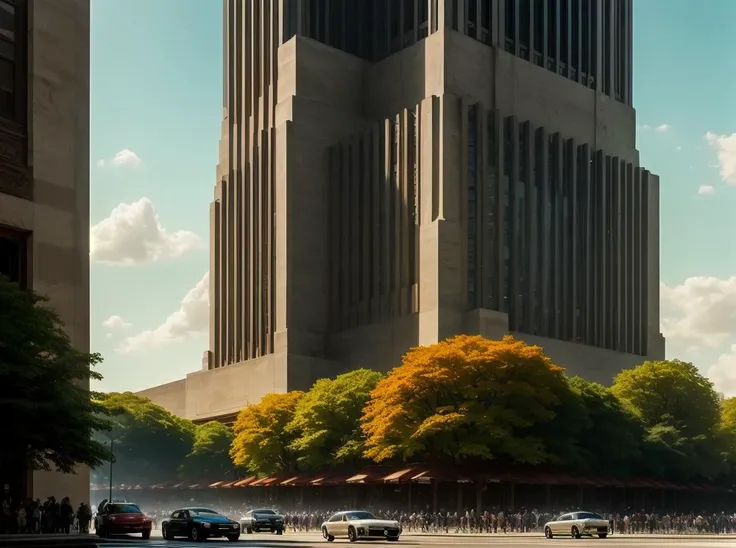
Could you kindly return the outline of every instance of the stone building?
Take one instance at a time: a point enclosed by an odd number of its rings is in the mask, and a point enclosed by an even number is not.
[[[589,379],[606,383],[621,369],[664,354],[664,340],[659,330],[659,179],[639,164],[632,96],[632,0],[264,0],[256,3],[225,0],[223,125],[215,197],[211,205],[210,344],[201,372],[143,393],[194,420],[229,416],[268,392],[308,388],[317,379],[361,366],[389,370],[412,346],[430,344],[459,333],[478,333],[495,339],[509,333],[542,347],[557,363]]]
[[[89,188],[90,0],[0,0],[0,273],[49,298],[64,322],[74,345],[81,350],[89,351]],[[69,496],[74,503],[89,499],[89,470],[80,468],[78,475],[36,472],[14,474],[20,488],[37,498]]]

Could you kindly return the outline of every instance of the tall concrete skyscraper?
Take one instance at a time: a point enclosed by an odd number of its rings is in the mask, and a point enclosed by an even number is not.
[[[433,343],[458,333],[478,333],[494,339],[508,333],[542,346],[555,361],[572,372],[607,384],[618,370],[664,354],[664,341],[659,330],[659,179],[639,165],[632,100],[632,0],[225,0],[223,125],[215,197],[211,207],[211,302],[210,348],[201,372],[187,376],[184,413],[194,420],[231,413],[267,392],[308,388],[315,379],[357,367],[388,369],[411,347]]]

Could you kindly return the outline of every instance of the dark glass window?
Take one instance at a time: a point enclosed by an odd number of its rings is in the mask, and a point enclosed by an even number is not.
[[[571,8],[572,12],[571,29],[572,53],[571,60],[572,68],[577,71],[578,67],[578,58],[580,42],[579,37],[580,25],[579,12],[580,0],[570,0],[572,4]]]
[[[17,107],[17,83],[18,68],[16,64],[16,29],[17,21],[15,7],[4,1],[0,1],[0,117],[11,120],[16,120],[19,114]]]
[[[581,70],[586,76],[590,76],[591,37],[590,27],[591,23],[591,16],[590,3],[584,0],[582,0],[582,19],[581,23],[582,27],[582,62]]]
[[[476,284],[477,262],[476,250],[477,240],[477,217],[476,213],[478,188],[477,183],[478,134],[477,129],[478,108],[474,105],[468,112],[468,168],[467,237],[467,278],[468,304],[471,309],[477,308],[476,298],[477,292]]]
[[[527,61],[530,57],[528,50],[530,43],[530,30],[531,4],[532,0],[521,0],[519,7],[519,17],[520,19],[519,24],[520,44],[523,48],[527,48],[527,52],[523,56]]]
[[[547,44],[548,50],[548,57],[552,58],[553,62],[557,62],[556,55],[557,29],[557,18],[559,15],[557,12],[557,4],[556,0],[547,0],[547,8],[548,16],[547,20],[548,40]]]
[[[403,12],[403,19],[404,23],[403,28],[404,32],[409,32],[413,30],[414,26],[414,0],[404,0],[403,5],[404,5]],[[426,1],[422,2],[419,3],[424,3],[426,6]]]
[[[546,2],[546,0],[534,0],[534,48],[538,60],[537,64],[543,65],[547,63],[542,60],[542,56],[545,32],[544,19],[544,13]]]
[[[23,288],[27,288],[27,233],[0,228],[0,276],[4,276],[13,282],[17,283]]]
[[[504,17],[505,15],[505,34],[507,43],[512,43],[516,40],[515,27],[515,6],[516,2],[513,0],[505,0]]]
[[[569,49],[568,36],[569,23],[568,14],[568,4],[570,0],[560,0],[560,57],[559,61],[565,63],[567,62]]]

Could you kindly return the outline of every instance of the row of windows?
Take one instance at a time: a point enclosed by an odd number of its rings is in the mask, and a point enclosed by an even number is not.
[[[468,308],[488,308],[507,313],[511,330],[638,354],[646,355],[648,240],[648,175],[640,169],[556,135],[548,136],[543,129],[534,129],[528,124],[517,124],[514,118],[501,119],[493,115],[479,119],[477,106],[468,113],[467,242]],[[478,126],[488,123],[489,142],[479,142]],[[480,161],[489,162],[481,181],[478,176]],[[503,169],[497,170],[497,157],[503,161]],[[501,151],[494,144],[501,138]],[[487,146],[488,154],[479,153]]]
[[[451,26],[484,43],[498,46],[521,58],[594,89],[598,89],[620,101],[630,103],[630,78],[629,54],[631,47],[631,0],[451,0]],[[599,37],[602,44],[602,67],[598,66],[598,49]],[[600,67],[603,82],[596,84],[596,73]],[[494,43],[493,32],[495,23],[500,43]],[[494,22],[494,13],[500,18]]]
[[[298,33],[344,51],[368,60],[377,61],[414,43],[429,35],[429,10],[437,10],[437,0],[284,0],[284,42]]]

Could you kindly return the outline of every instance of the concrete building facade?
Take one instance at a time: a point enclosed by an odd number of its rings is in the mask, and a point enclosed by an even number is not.
[[[389,370],[413,346],[430,344],[459,333],[478,333],[495,339],[508,333],[538,345],[570,372],[608,384],[618,370],[664,355],[664,340],[659,331],[659,180],[639,165],[632,100],[632,0],[264,0],[256,2],[225,0],[223,124],[215,198],[211,205],[210,344],[202,369],[176,386],[183,396],[167,396],[195,420],[231,414],[269,392],[308,388],[316,379],[359,367]]]
[[[89,352],[89,182],[90,0],[0,0],[0,273],[47,297],[62,319],[74,345],[81,350]],[[36,471],[20,479],[34,498],[69,496],[75,504],[89,499],[89,471],[84,467],[75,475]]]

